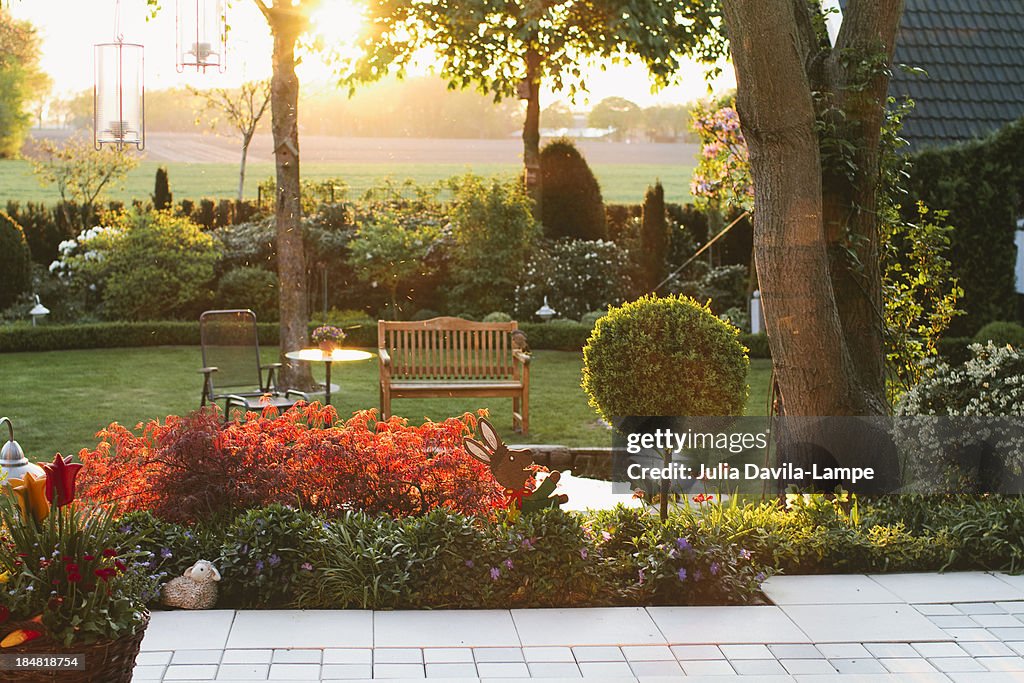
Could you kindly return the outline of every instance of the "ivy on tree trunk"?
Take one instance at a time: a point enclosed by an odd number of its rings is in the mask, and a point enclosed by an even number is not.
[[[903,5],[902,0],[849,0],[834,49],[824,35],[824,23],[806,0],[723,0],[722,4],[737,78],[737,106],[748,147],[755,190],[754,249],[771,351],[787,415],[875,415],[887,413],[877,218],[874,212],[878,178],[879,142],[896,34]]]

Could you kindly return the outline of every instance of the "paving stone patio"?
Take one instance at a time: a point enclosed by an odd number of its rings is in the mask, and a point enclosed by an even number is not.
[[[369,679],[479,681],[531,678],[607,681],[729,681],[870,683],[888,681],[982,683],[1024,680],[1024,582],[1020,577],[992,572],[772,577],[763,587],[773,605],[754,606],[435,611],[257,611],[155,612],[135,669],[135,681],[324,681]]]

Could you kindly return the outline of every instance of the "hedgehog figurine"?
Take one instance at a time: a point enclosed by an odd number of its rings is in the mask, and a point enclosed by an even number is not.
[[[163,586],[161,593],[161,601],[164,606],[186,609],[210,609],[216,604],[218,593],[216,582],[220,581],[221,577],[219,572],[211,562],[204,560],[200,560],[184,571],[183,575],[173,579]]]

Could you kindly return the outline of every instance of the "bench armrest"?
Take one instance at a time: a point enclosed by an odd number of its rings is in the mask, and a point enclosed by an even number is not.
[[[386,349],[378,348],[378,353],[381,364],[385,366],[390,367],[391,361],[390,356]]]
[[[532,359],[530,355],[518,349],[513,349],[512,354],[513,358],[521,363],[525,366],[529,365]]]

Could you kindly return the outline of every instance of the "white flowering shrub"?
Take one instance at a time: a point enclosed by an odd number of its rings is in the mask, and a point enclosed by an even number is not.
[[[589,311],[607,310],[608,306],[621,304],[630,297],[631,283],[628,273],[630,267],[628,253],[610,241],[590,241],[565,238],[556,241],[544,243],[536,249],[527,263],[523,277],[515,292],[516,314],[519,321],[534,321],[545,296],[560,318],[578,320]]]
[[[991,465],[979,464],[975,455],[983,451],[998,458],[996,479],[1008,476],[1020,477],[1024,472],[1024,430],[1020,429],[1021,420],[997,418],[1018,418],[1024,415],[1024,351],[1007,346],[989,344],[971,344],[972,358],[960,366],[952,366],[940,361],[926,360],[930,370],[918,384],[904,394],[896,406],[896,435],[905,457],[905,480],[919,489],[940,489],[960,492],[990,489],[1006,483],[992,479]]]

